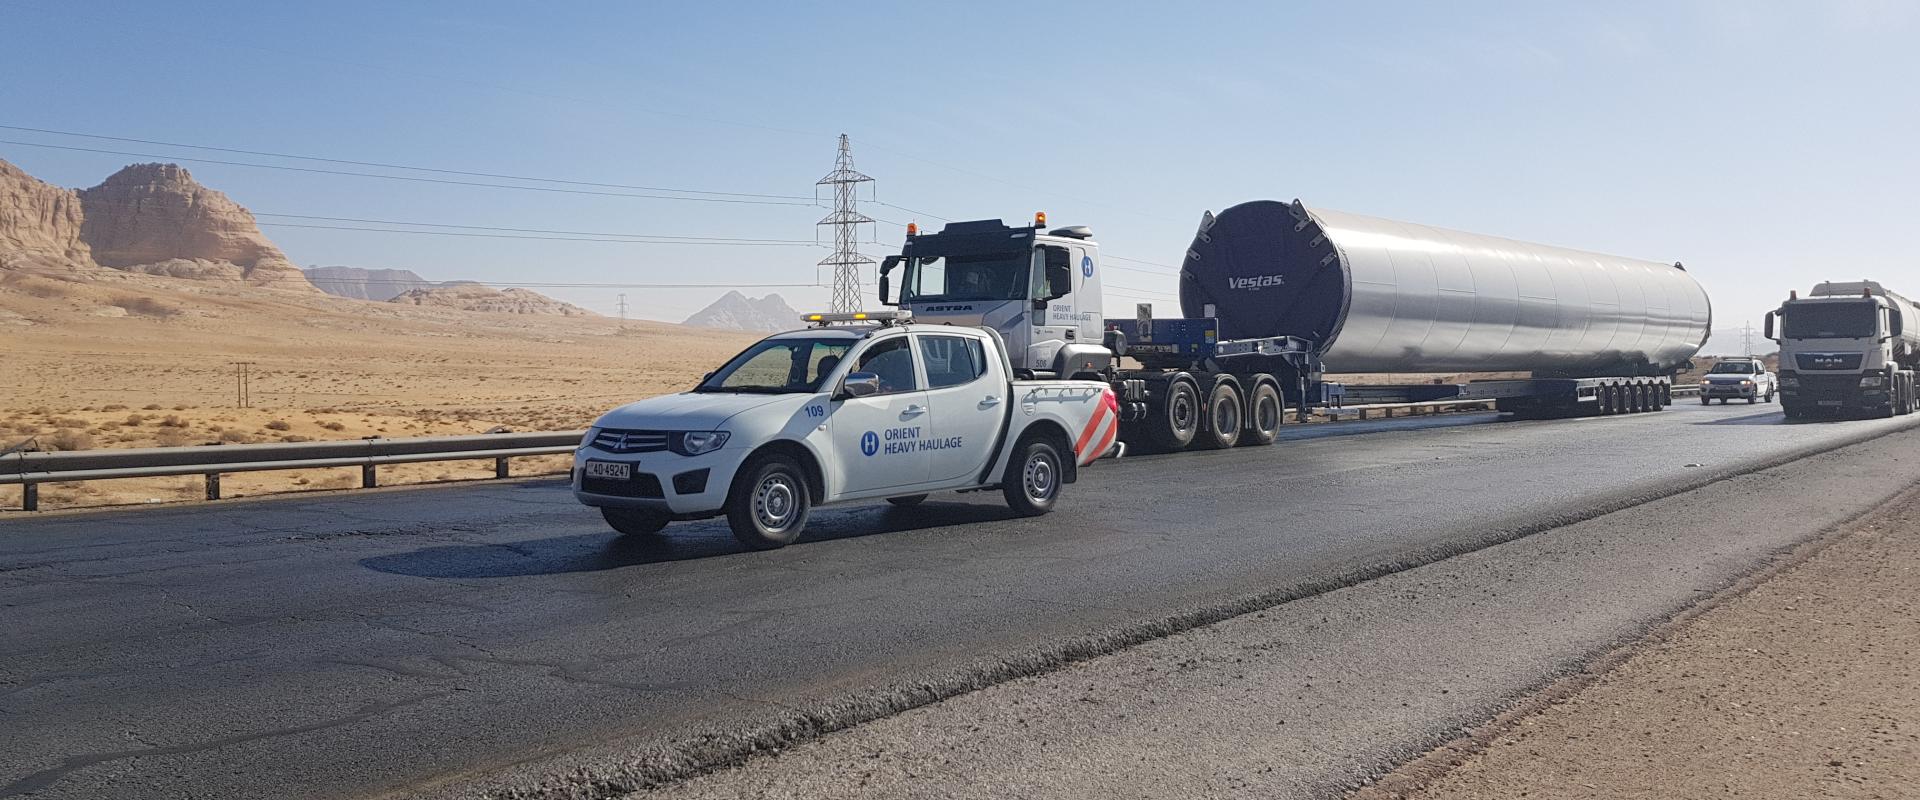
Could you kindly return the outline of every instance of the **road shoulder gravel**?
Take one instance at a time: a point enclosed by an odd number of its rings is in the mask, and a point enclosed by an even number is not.
[[[1920,787],[1920,547],[1920,492],[1911,490],[1856,523],[1803,545],[1777,565],[1699,606],[1597,670],[1551,687],[1462,739],[1428,754],[1353,797],[1357,800],[1498,800],[1525,797],[1657,798],[1727,796],[1784,797],[1897,797]]]

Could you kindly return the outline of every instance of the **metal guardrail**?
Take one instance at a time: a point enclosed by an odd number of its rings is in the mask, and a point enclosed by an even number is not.
[[[508,459],[515,457],[572,453],[585,431],[557,432],[499,433],[443,437],[380,438],[359,440],[48,452],[17,451],[0,456],[0,485],[23,485],[23,510],[38,510],[38,483],[201,474],[206,480],[206,499],[219,500],[221,473],[360,466],[363,489],[378,486],[378,466],[386,464],[493,459],[496,478],[509,477]]]

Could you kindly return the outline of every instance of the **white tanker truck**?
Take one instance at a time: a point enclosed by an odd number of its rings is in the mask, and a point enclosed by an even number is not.
[[[1916,411],[1916,368],[1920,368],[1920,315],[1911,301],[1873,281],[1820,283],[1803,299],[1793,292],[1784,304],[1766,316],[1765,335],[1780,344],[1779,378],[1782,407],[1789,419],[1817,415],[1860,414],[1887,417]]]
[[[1204,217],[1179,271],[1182,318],[1154,319],[1145,305],[1131,318],[1106,318],[1102,304],[1100,251],[1087,227],[1046,228],[1044,214],[1023,228],[992,220],[951,223],[935,234],[910,228],[901,253],[882,262],[881,300],[911,311],[915,322],[986,326],[1000,331],[1018,371],[1037,376],[1095,378],[1111,383],[1123,404],[1123,440],[1164,450],[1271,443],[1286,413],[1354,403],[1495,399],[1500,409],[1524,415],[1620,414],[1660,410],[1671,401],[1671,378],[1703,345],[1712,323],[1708,296],[1681,265],[1629,259],[1308,207],[1298,202],[1250,201]],[[1361,387],[1323,380],[1328,371],[1389,373],[1526,371],[1530,379]],[[901,270],[899,297],[891,298],[892,272]]]

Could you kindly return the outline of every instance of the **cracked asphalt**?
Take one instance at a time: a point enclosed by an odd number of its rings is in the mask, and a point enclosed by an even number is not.
[[[1491,414],[1291,428],[1276,448],[1134,458],[1097,465],[1048,518],[1015,519],[989,495],[944,496],[913,510],[870,505],[822,511],[801,543],[773,553],[742,553],[720,523],[680,524],[658,541],[618,538],[552,480],[243,500],[213,505],[0,518],[0,796],[129,798],[506,794],[587,797],[674,780],[722,762],[1220,620],[1424,565],[1844,444],[1915,427],[1919,419],[1785,425],[1774,407],[1675,407],[1664,414],[1546,422],[1497,422]]]

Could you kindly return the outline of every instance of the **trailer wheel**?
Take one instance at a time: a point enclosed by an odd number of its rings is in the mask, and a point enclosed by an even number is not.
[[[1617,395],[1614,390],[1613,384],[1602,384],[1595,389],[1596,403],[1596,411],[1598,415],[1605,416],[1616,414]]]
[[[1045,514],[1052,510],[1058,499],[1061,483],[1065,477],[1060,452],[1054,444],[1039,436],[1030,436],[1017,445],[1002,482],[1003,495],[1009,507],[1022,516],[1036,516]]]
[[[1192,382],[1185,380],[1175,380],[1169,383],[1168,388],[1157,409],[1147,424],[1149,440],[1158,448],[1167,451],[1178,451],[1187,448],[1193,441],[1198,431],[1201,410],[1197,390]]]
[[[1277,388],[1272,383],[1258,383],[1253,390],[1244,438],[1244,444],[1264,446],[1274,444],[1286,413],[1284,402]]]
[[[1235,446],[1240,438],[1247,419],[1239,392],[1230,382],[1222,380],[1215,383],[1209,394],[1206,409],[1208,426],[1206,431],[1199,436],[1199,444],[1208,449],[1226,449]]]
[[[811,502],[806,473],[800,464],[785,455],[769,454],[751,460],[738,473],[729,494],[726,509],[729,525],[736,539],[750,548],[762,550],[783,547],[798,538],[808,519]]]

